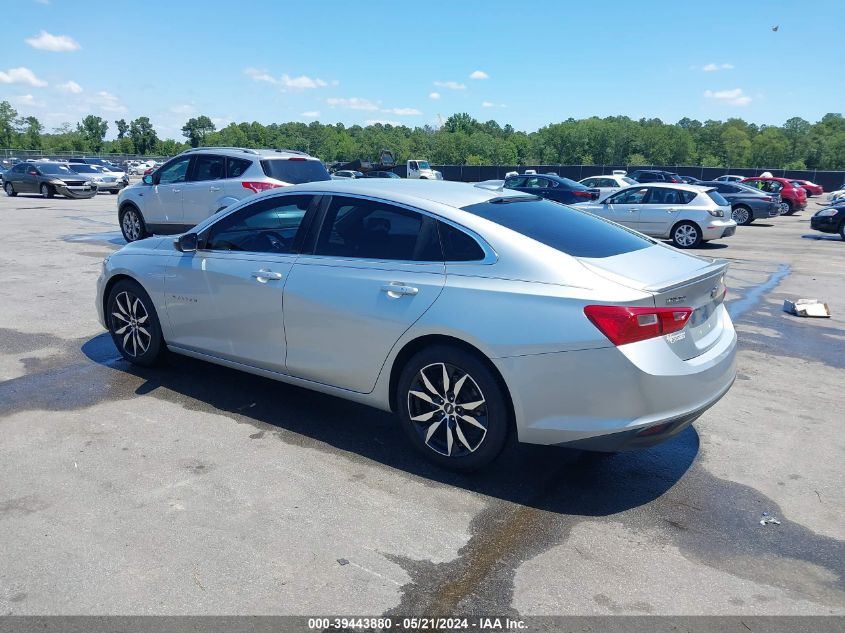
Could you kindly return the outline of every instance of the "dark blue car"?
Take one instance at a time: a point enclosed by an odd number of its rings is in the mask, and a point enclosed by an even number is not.
[[[504,182],[504,188],[515,190],[536,195],[547,199],[566,204],[573,204],[581,202],[588,202],[597,198],[599,194],[598,190],[591,189],[577,182],[560,176],[549,174],[536,175],[519,175],[506,178]]]

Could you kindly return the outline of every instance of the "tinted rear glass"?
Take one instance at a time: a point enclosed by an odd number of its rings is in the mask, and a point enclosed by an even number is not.
[[[594,258],[609,257],[650,247],[655,242],[615,224],[582,211],[543,199],[523,198],[513,202],[485,202],[463,207],[463,210],[501,225],[560,251],[577,257]]]
[[[292,184],[296,184],[319,181],[330,180],[330,176],[321,162],[317,160],[298,160],[274,159],[272,160],[262,160],[261,164],[264,172],[268,177]]]
[[[730,204],[721,194],[716,191],[708,191],[707,194],[717,205],[722,206],[730,206]]]

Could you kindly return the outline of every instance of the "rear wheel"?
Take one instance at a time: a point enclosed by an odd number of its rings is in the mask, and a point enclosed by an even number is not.
[[[17,192],[15,191],[13,186],[11,182],[8,182],[4,184],[4,189],[6,193],[9,197],[13,197],[17,196]]]
[[[788,200],[782,200],[780,204],[780,209],[781,215],[792,215],[795,213],[794,206],[792,202]]]
[[[146,292],[137,282],[126,279],[120,281],[111,289],[107,303],[106,322],[115,345],[123,357],[129,362],[142,366],[151,366],[161,358],[164,348],[160,325],[151,300]]]
[[[839,234],[843,241],[845,241],[845,220],[844,220],[840,223],[839,230]]]
[[[674,227],[671,235],[673,244],[677,247],[682,249],[698,247],[702,241],[702,233],[700,228],[694,222],[681,222]]]
[[[754,218],[750,208],[743,205],[739,205],[732,210],[732,219],[739,225],[747,225],[752,223]]]
[[[133,242],[147,237],[147,231],[143,219],[138,211],[133,206],[128,206],[121,212],[120,219],[120,224],[123,235],[127,242]]]
[[[46,183],[43,183],[40,187],[40,191],[41,195],[45,198],[50,198],[54,197],[54,191],[52,187]]]
[[[415,354],[403,369],[397,387],[396,400],[402,425],[414,446],[428,459],[449,469],[463,471],[475,470],[491,462],[501,452],[508,434],[510,415],[506,399],[495,373],[477,356],[460,348],[443,345],[436,345]]]

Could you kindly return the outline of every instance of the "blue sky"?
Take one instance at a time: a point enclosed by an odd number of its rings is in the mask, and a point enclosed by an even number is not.
[[[676,121],[682,117],[724,119],[735,115],[756,123],[779,124],[796,114],[814,122],[827,112],[841,112],[845,103],[842,38],[843,0],[807,2],[765,1],[654,2],[482,1],[285,0],[227,3],[191,1],[16,0],[14,19],[3,22],[0,52],[0,100],[9,100],[21,115],[35,115],[50,128],[93,113],[110,120],[109,138],[115,134],[113,119],[150,116],[161,137],[181,138],[179,129],[189,117],[207,113],[220,127],[231,121],[283,122],[293,120],[354,124],[381,120],[419,126],[464,111],[481,120],[493,119],[529,131],[571,117],[624,115]]]

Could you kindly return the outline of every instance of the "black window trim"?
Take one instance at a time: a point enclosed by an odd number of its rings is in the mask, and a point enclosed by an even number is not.
[[[153,173],[153,184],[157,186],[160,185],[160,177],[164,170],[173,164],[188,157],[189,164],[185,174],[185,180],[178,183],[174,182],[170,183],[165,183],[165,186],[180,184],[184,184],[191,182],[188,177],[193,173],[194,165],[194,160],[195,156],[193,155],[187,157],[179,155],[157,168]]]
[[[498,261],[498,255],[490,245],[474,231],[440,215],[403,203],[378,197],[359,194],[341,193],[330,195],[324,194],[313,221],[308,227],[308,235],[299,254],[305,256],[328,260],[355,262],[399,263],[404,264],[425,266],[434,263],[443,263],[451,266],[458,265],[489,265]],[[364,200],[390,205],[423,215],[435,221],[443,222],[473,238],[484,253],[484,258],[480,260],[463,261],[445,260],[435,262],[425,261],[347,257],[332,255],[319,255],[315,253],[317,239],[325,224],[328,209],[335,196],[340,197]]]
[[[192,158],[185,183],[206,182],[215,182],[215,180],[196,180],[195,179],[196,172],[199,159],[205,156],[210,156],[223,159],[223,167],[224,173],[223,177],[216,180],[225,180],[227,171],[227,156],[212,152],[205,153],[194,154],[191,158]]]

